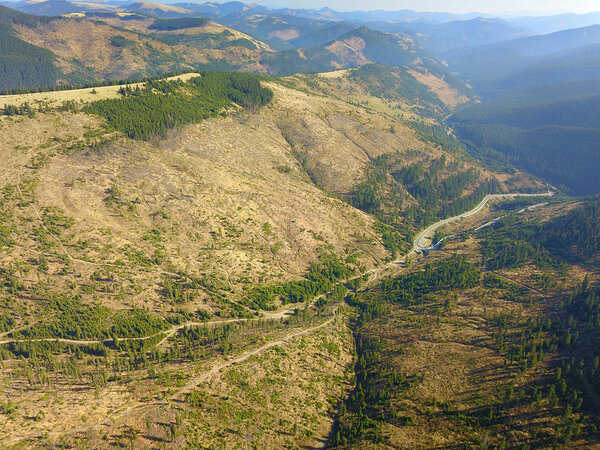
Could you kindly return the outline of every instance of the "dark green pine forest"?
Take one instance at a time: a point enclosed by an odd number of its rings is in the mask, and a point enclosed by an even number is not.
[[[128,86],[121,89],[122,98],[97,101],[86,107],[86,111],[106,118],[108,125],[114,129],[125,132],[129,137],[146,139],[155,135],[164,135],[168,129],[181,125],[197,122],[207,118],[226,113],[235,104],[247,109],[260,107],[270,102],[273,94],[270,90],[260,87],[260,77],[251,74],[220,72],[202,72],[199,77],[192,78],[188,83],[158,80],[148,81],[143,89],[138,87],[134,89]]]
[[[472,154],[489,164],[498,167],[518,167],[543,178],[573,195],[588,195],[600,192],[600,129],[599,125],[600,111],[600,46],[583,39],[576,48],[551,53],[551,48],[558,48],[561,41],[553,34],[508,42],[503,49],[501,44],[465,50],[449,55],[451,68],[457,71],[462,79],[473,84],[479,101],[458,109],[447,121],[466,144]],[[535,54],[545,48],[550,54]],[[586,29],[578,31],[580,36],[585,36]],[[599,28],[593,27],[595,34]]]
[[[59,70],[54,64],[56,58],[53,53],[45,49],[30,44],[16,37],[12,29],[14,25],[34,26],[39,23],[51,19],[28,15],[15,11],[4,6],[0,6],[0,89],[24,87],[28,88],[54,85],[61,74]]]

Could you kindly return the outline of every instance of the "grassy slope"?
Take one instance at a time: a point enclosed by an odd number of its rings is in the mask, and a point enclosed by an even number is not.
[[[30,117],[4,117],[0,123],[3,137],[2,216],[2,250],[3,279],[19,284],[13,294],[3,288],[2,318],[13,317],[18,328],[52,320],[59,310],[52,299],[63,293],[76,301],[83,312],[94,301],[109,308],[107,315],[137,305],[147,308],[152,315],[187,320],[247,315],[249,311],[236,305],[250,286],[300,279],[321,249],[354,253],[367,268],[383,259],[385,253],[372,229],[372,218],[319,191],[294,158],[279,128],[279,118],[289,108],[305,109],[316,101],[307,115],[330,111],[340,105],[274,85],[277,94],[273,104],[254,113],[239,113],[227,118],[212,119],[171,132],[163,139],[143,142],[121,138],[96,146],[92,143],[115,135],[101,128],[99,120],[81,113],[51,112]],[[177,376],[187,380],[197,369],[192,359],[175,357],[165,368],[156,363],[153,370],[172,378],[156,380],[139,366],[130,382],[122,378],[120,369],[107,369],[115,377],[106,384],[100,383],[96,395],[92,384],[78,392],[75,379],[49,368],[59,401],[81,402],[82,408],[48,409],[26,434],[37,435],[47,427],[66,432],[83,414],[90,423],[108,417],[110,410],[147,403],[177,386]],[[324,373],[333,378],[306,380],[311,383],[324,383],[315,416],[296,420],[299,434],[292,441],[313,443],[328,433],[327,427],[314,428],[314,421],[325,424],[328,419],[327,392],[339,385],[349,360],[345,349],[341,361],[332,349],[331,366]],[[48,385],[35,382],[35,389],[22,389],[16,360],[1,374],[2,380],[15,380],[11,392],[19,410],[4,421],[5,439],[13,438],[28,413],[41,414]],[[290,332],[284,325],[280,331],[252,327],[248,333],[236,333],[235,353]],[[219,347],[209,354],[202,345],[196,350],[206,369],[221,355]],[[182,287],[178,303],[162,289],[168,279]],[[160,408],[150,408],[150,420],[158,425],[171,417]],[[168,439],[164,426],[152,425],[149,436]],[[137,415],[132,424],[141,433],[146,427]],[[318,342],[308,358],[322,358]],[[125,385],[139,387],[125,396],[122,389]],[[64,350],[54,350],[57,360],[64,360]],[[127,356],[115,351],[112,355],[119,360]],[[280,425],[286,429],[294,426],[291,421]],[[80,366],[88,380],[88,366]],[[188,285],[189,277],[200,284]],[[294,410],[284,414],[294,418]],[[276,403],[282,411],[288,406]],[[118,439],[121,429],[110,440]],[[309,372],[298,376],[314,377]],[[337,348],[348,348],[347,342]]]
[[[244,304],[247,291],[253,286],[300,279],[322,251],[350,256],[357,268],[370,269],[388,257],[373,226],[374,218],[323,192],[349,193],[363,180],[371,159],[385,152],[398,153],[407,162],[417,159],[428,161],[443,154],[433,143],[422,141],[413,130],[388,112],[338,99],[335,79],[319,87],[302,78],[266,85],[276,94],[271,104],[254,112],[241,112],[172,130],[165,138],[137,142],[102,128],[100,120],[82,113],[58,112],[1,118],[2,136],[2,218],[10,227],[0,227],[3,291],[7,296],[1,310],[0,321],[10,328],[25,328],[60,317],[61,294],[74,299],[83,317],[112,316],[101,320],[114,323],[117,311],[127,312],[133,304],[174,322],[250,315]],[[127,342],[107,351],[111,366],[101,355],[98,368],[87,363],[93,348],[80,361],[69,357],[66,349],[56,348],[44,357],[66,364],[60,371],[48,362],[33,369],[29,362],[21,363],[34,370],[31,384],[13,357],[0,377],[12,384],[11,395],[18,408],[6,417],[8,440],[24,435],[21,426],[30,414],[39,419],[28,422],[27,435],[38,436],[45,429],[55,429],[57,438],[85,416],[92,431],[117,409],[144,406],[124,417],[142,439],[174,440],[191,437],[199,430],[182,432],[189,414],[207,414],[211,423],[221,423],[223,412],[215,407],[201,412],[195,399],[191,410],[184,413],[165,409],[161,399],[169,398],[196,373],[206,371],[226,354],[239,354],[291,332],[286,323],[271,330],[270,325],[250,326],[242,332],[225,333],[208,346],[176,336],[161,346],[166,358],[143,348],[127,352]],[[297,391],[289,393],[297,403],[251,404],[250,409],[267,421],[273,419],[270,410],[285,411],[279,425],[297,445],[326,438],[328,429],[314,424],[330,421],[350,364],[346,339],[335,345],[308,344],[314,349],[305,356],[308,369],[298,376],[311,386],[321,385],[314,413],[302,415],[306,402],[315,402]],[[234,397],[248,391],[260,393],[268,381],[241,383],[235,376],[223,390]],[[118,427],[110,431],[108,440],[115,443],[131,438],[131,429]],[[82,405],[76,408],[46,408],[48,395],[55,401]],[[313,371],[325,353],[329,367],[315,379]],[[299,324],[301,329],[332,316],[326,310],[321,318]],[[295,383],[297,378],[287,371],[278,383]],[[263,442],[279,442],[276,434],[261,434]],[[89,309],[94,302],[107,307],[109,311]],[[242,423],[244,411],[229,405]],[[12,410],[7,397],[2,397],[3,410]],[[212,432],[200,436],[220,437],[218,425]],[[293,338],[288,345],[304,345]],[[308,319],[318,311],[311,307]],[[244,435],[242,443],[255,439]],[[157,342],[149,339],[148,350]]]

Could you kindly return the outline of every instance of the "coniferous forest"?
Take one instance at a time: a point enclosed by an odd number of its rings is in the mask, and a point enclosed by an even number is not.
[[[112,128],[126,133],[129,137],[146,139],[152,136],[165,134],[168,129],[223,114],[235,104],[247,109],[260,107],[268,103],[272,97],[272,92],[260,86],[260,79],[255,75],[236,73],[201,72],[200,76],[192,79],[186,84],[175,81],[148,81],[143,89],[124,87],[121,91],[123,98],[96,101],[87,107],[86,111],[104,117]]]
[[[30,44],[16,37],[12,30],[13,25],[33,25],[45,20],[33,16],[29,16],[10,9],[4,6],[0,6],[0,89],[27,87],[41,87],[55,84],[61,73],[55,65],[56,58],[53,53],[45,49]]]

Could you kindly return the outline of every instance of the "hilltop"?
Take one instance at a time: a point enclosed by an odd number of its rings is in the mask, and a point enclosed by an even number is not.
[[[270,71],[279,74],[290,74],[302,72],[321,72],[352,67],[356,67],[371,63],[380,63],[392,66],[408,66],[414,63],[424,56],[423,48],[411,38],[371,30],[366,27],[362,27],[351,31],[332,41],[319,46],[286,51],[264,57],[263,61]]]

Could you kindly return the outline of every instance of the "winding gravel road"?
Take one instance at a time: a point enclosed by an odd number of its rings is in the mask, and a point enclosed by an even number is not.
[[[435,250],[441,242],[440,241],[432,245],[422,246],[420,243],[422,239],[429,235],[442,226],[452,222],[460,220],[476,214],[483,209],[490,200],[495,199],[512,199],[518,197],[531,197],[554,196],[553,190],[546,193],[536,194],[509,193],[507,194],[491,194],[486,196],[476,207],[469,211],[456,216],[438,221],[421,232],[414,241],[413,251],[426,251]]]

